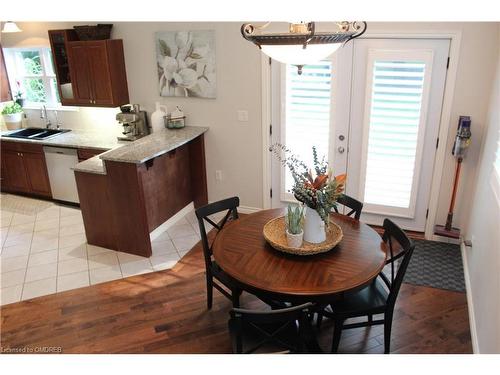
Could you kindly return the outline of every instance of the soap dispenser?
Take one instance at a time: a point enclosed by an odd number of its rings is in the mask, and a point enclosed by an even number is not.
[[[153,131],[154,132],[160,131],[160,130],[164,128],[164,116],[166,116],[168,112],[167,107],[163,105],[158,102],[156,102],[156,108],[155,112],[152,113],[151,118],[151,123]]]

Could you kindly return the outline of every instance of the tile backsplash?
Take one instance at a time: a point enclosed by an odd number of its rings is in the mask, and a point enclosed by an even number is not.
[[[116,114],[120,111],[119,108],[102,108],[76,107],[68,111],[67,109],[57,111],[62,128],[67,129],[87,131],[93,132],[93,131],[108,135],[116,135],[122,131],[122,128],[115,119]],[[40,119],[40,110],[36,109],[25,109],[24,127],[45,127],[45,119]],[[48,117],[55,128],[56,120],[54,110],[48,109]],[[1,131],[7,130],[2,118]]]

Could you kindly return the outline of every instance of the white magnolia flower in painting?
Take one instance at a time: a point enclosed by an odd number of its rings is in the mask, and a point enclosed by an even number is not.
[[[160,91],[160,95],[165,96],[184,96],[215,97],[215,60],[209,44],[206,42],[206,38],[194,37],[192,32],[178,32],[172,37],[164,39],[158,38],[158,68]]]
[[[207,56],[210,50],[208,45],[207,44],[203,44],[205,45],[194,47],[193,50],[193,54],[194,54],[202,58]]]
[[[178,63],[176,59],[169,56],[165,56],[161,65],[164,71],[164,73],[167,78],[168,79],[172,79],[173,75],[173,73],[177,71],[178,67]]]
[[[175,42],[178,48],[181,49],[187,47],[188,43],[190,40],[190,33],[188,32],[177,32],[175,38]]]
[[[198,76],[196,71],[192,69],[186,68],[179,71],[180,72],[173,73],[173,78],[177,84],[178,85],[185,88],[192,88],[198,81]]]

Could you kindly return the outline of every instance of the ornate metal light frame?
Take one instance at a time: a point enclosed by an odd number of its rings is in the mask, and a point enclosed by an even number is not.
[[[289,24],[289,33],[256,33],[256,30],[261,30],[266,28],[270,23],[260,26],[258,26],[248,23],[241,25],[241,31],[243,38],[253,43],[262,49],[262,46],[275,46],[280,45],[287,46],[294,45],[301,46],[306,50],[308,45],[329,44],[337,44],[344,45],[351,40],[359,37],[365,33],[367,26],[366,22],[362,21],[356,21],[352,22],[344,21],[336,24],[338,30],[331,32],[316,32],[315,22],[301,23],[293,23]],[[303,65],[297,64],[298,68],[298,73],[301,74]]]

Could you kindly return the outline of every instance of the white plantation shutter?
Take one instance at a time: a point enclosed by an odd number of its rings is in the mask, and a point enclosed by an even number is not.
[[[320,158],[324,157],[328,161],[328,154],[330,119],[331,86],[332,70],[331,61],[323,61],[316,64],[304,66],[301,76],[297,72],[297,67],[293,65],[286,65],[286,72],[285,89],[286,95],[284,112],[285,126],[282,126],[283,142],[293,153],[298,155],[307,164],[312,166],[312,146],[316,146]],[[294,183],[290,174],[286,170],[285,183],[285,192],[289,191]]]
[[[368,204],[410,209],[412,205],[412,197],[416,196],[415,188],[417,175],[419,150],[423,147],[419,144],[420,137],[423,115],[424,88],[426,72],[426,61],[388,61],[384,59],[379,60],[375,59],[372,66],[371,79],[371,88],[369,107],[367,151],[365,156],[366,160],[366,165],[364,188],[364,201]]]

